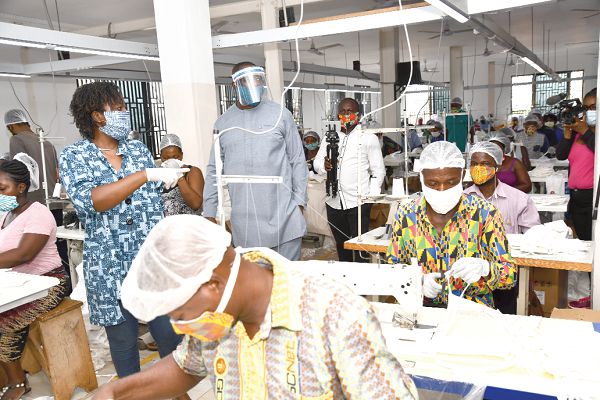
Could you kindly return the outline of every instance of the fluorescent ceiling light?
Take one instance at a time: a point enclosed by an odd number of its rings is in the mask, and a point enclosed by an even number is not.
[[[541,73],[545,73],[545,71],[537,64],[531,60],[527,57],[522,57],[522,60],[528,64],[536,70]]]
[[[464,23],[468,21],[468,15],[444,1],[445,0],[426,0],[429,4],[441,11],[445,14],[451,17],[460,23]]]
[[[32,76],[27,74],[16,73],[0,72],[0,77],[4,77],[23,78],[29,78]]]
[[[67,51],[77,53],[108,56],[126,58],[155,61],[159,61],[161,59],[157,56],[147,56],[134,54],[111,52],[99,50],[83,49],[74,47],[62,46],[52,46],[51,48],[58,51]]]
[[[29,47],[38,48],[43,48],[41,49],[47,48],[47,45],[39,43],[28,42],[15,40],[7,39],[0,38],[0,44],[3,44],[17,46]]]

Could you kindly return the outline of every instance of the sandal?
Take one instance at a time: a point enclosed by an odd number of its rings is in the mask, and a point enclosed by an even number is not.
[[[24,390],[23,394],[22,394],[16,399],[14,400],[20,400],[23,396],[31,391],[31,388],[28,382],[27,378],[23,382],[13,385],[8,385],[4,387],[0,390],[0,400],[6,400],[9,398],[7,397],[5,398],[6,394],[10,391],[15,389],[19,389],[23,388]]]

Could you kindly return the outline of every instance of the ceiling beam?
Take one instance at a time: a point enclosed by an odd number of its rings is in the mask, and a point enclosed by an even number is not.
[[[352,16],[337,16],[318,22],[287,27],[213,36],[213,48],[226,48],[284,41],[299,38],[306,38],[330,35],[396,26],[404,24],[412,24],[420,22],[426,22],[441,19],[442,13],[435,8],[430,6],[409,9],[388,11],[381,13]]]
[[[146,57],[150,57],[158,59],[158,47],[154,44],[141,43],[129,41],[119,40],[52,30],[48,29],[37,28],[0,22],[0,43],[18,45],[27,47],[63,50],[85,53],[96,52],[109,53],[117,57],[126,56],[131,56],[131,58]]]
[[[23,69],[25,73],[30,75],[39,74],[64,72],[71,71],[84,70],[102,66],[111,65],[136,61],[135,59],[119,58],[104,56],[89,56],[85,57],[81,57],[65,60],[28,64],[24,65]]]
[[[151,30],[155,28],[155,21],[154,17],[150,17],[139,19],[114,23],[110,23],[110,34],[114,35],[147,30]],[[78,30],[72,33],[95,36],[109,36],[109,23],[106,24]]]

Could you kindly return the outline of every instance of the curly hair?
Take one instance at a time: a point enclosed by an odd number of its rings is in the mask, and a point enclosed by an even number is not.
[[[83,85],[77,88],[70,103],[70,112],[74,119],[75,124],[79,130],[82,137],[86,139],[92,140],[94,135],[93,128],[92,111],[103,112],[106,105],[122,103],[123,99],[118,87],[114,84],[109,82],[95,82]]]
[[[23,183],[26,187],[25,192],[28,191],[31,184],[30,174],[28,169],[25,164],[18,160],[0,160],[0,172],[6,173],[11,180],[17,185]]]

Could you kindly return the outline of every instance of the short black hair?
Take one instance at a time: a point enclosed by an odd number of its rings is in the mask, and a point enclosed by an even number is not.
[[[595,88],[589,91],[589,92],[585,94],[584,99],[590,97],[597,97],[597,88]]]
[[[123,101],[123,97],[118,87],[113,83],[102,81],[104,82],[94,82],[80,86],[76,90],[70,104],[70,111],[75,123],[82,137],[86,139],[92,140],[94,135],[93,130],[93,122],[91,114],[95,111],[100,112],[104,112],[105,105],[117,104]]]
[[[244,61],[234,65],[232,69],[232,75],[241,70],[245,68],[250,67],[256,66],[255,64],[249,61]]]
[[[31,179],[30,174],[28,169],[24,163],[18,160],[0,160],[0,172],[6,173],[10,179],[16,183],[17,185],[22,183],[26,185],[26,193],[29,189],[31,184]]]
[[[356,99],[348,97],[341,100],[338,105],[338,110],[344,102],[351,102],[355,104],[356,106],[357,111],[360,111],[360,105]]]
[[[554,122],[558,122],[558,118],[556,114],[552,113],[548,113],[543,116],[543,118],[546,120],[553,120]]]

